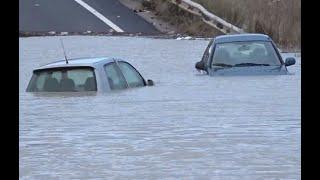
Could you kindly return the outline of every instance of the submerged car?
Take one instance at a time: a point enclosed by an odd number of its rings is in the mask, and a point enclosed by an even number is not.
[[[103,58],[83,58],[66,60],[50,63],[34,70],[26,91],[29,92],[75,92],[92,91],[105,92],[130,88],[148,86],[153,86],[153,80],[145,80],[137,70],[130,64],[124,60],[113,58],[101,57]]]
[[[201,61],[197,62],[195,66],[197,70],[201,70],[206,72],[210,75],[256,75],[279,74],[287,74],[289,73],[286,67],[295,64],[295,58],[291,57],[287,58],[284,62],[280,53],[275,44],[269,36],[262,34],[239,34],[235,35],[223,35],[213,38],[209,43],[204,53]]]

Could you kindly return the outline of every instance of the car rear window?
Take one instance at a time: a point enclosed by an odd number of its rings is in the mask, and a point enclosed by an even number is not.
[[[49,69],[34,71],[33,75],[28,86],[27,91],[32,92],[74,92],[91,91],[95,91],[97,90],[95,74],[93,68],[89,67],[74,67],[72,68],[61,68]]]

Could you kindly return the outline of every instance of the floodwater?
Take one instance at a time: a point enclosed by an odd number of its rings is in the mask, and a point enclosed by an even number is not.
[[[292,75],[210,77],[197,72],[194,67],[195,62],[200,59],[208,41],[204,40],[183,40],[130,37],[63,36],[68,58],[99,56],[119,57],[127,60],[135,66],[145,78],[154,80],[156,86],[140,88],[105,94],[34,94],[25,92],[33,68],[54,61],[63,59],[63,52],[60,45],[59,37],[42,37],[20,38],[20,66],[19,83],[20,87],[19,156],[19,179],[241,179],[301,179],[301,173],[301,106],[301,73],[300,57],[295,65],[288,68]]]

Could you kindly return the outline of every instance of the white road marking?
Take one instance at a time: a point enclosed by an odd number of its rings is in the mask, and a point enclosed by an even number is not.
[[[94,9],[86,3],[84,1],[80,0],[73,0],[76,2],[86,9],[102,21],[113,29],[117,32],[124,32],[123,30],[111,21],[105,17],[100,13]]]

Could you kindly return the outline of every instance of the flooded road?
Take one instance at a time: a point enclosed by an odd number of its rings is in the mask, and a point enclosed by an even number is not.
[[[196,71],[193,64],[200,59],[208,41],[204,40],[190,40],[158,39],[135,37],[112,37],[71,36],[63,37],[68,58],[95,56],[106,56],[123,58],[137,68],[145,78],[154,80],[155,86],[128,90],[106,94],[53,94],[49,95],[26,93],[25,89],[31,77],[32,69],[49,62],[63,59],[63,54],[58,37],[42,37],[20,38],[19,86],[20,84],[19,161],[20,179],[240,179],[300,179],[301,175],[301,140],[301,106],[301,72],[300,59],[297,57],[297,64],[288,68],[294,75],[268,76],[208,77]]]

